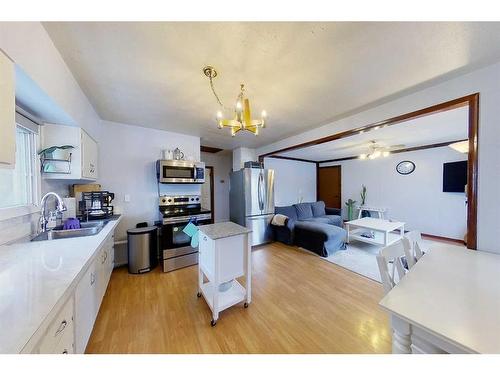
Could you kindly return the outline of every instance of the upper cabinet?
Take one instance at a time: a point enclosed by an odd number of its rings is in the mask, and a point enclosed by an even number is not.
[[[0,49],[0,168],[14,168],[15,164],[16,141],[15,128],[16,130],[15,117],[15,77],[14,64]]]
[[[47,124],[42,127],[42,150],[54,146],[73,146],[73,148],[61,150],[57,150],[51,155],[46,155],[42,163],[42,174],[44,178],[51,179],[71,179],[96,180],[98,177],[98,145],[96,141],[86,133],[83,129],[76,127]]]

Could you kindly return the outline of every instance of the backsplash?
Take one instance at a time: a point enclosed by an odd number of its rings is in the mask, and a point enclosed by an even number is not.
[[[36,230],[39,218],[39,213],[30,214],[17,217],[0,221],[0,246],[20,239],[28,236],[35,232]]]

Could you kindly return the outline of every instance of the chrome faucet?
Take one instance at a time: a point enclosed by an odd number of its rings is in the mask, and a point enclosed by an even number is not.
[[[62,212],[67,210],[67,208],[62,199],[59,195],[54,192],[48,192],[42,197],[40,205],[41,206],[40,229],[41,232],[46,232],[47,230],[47,226],[48,220],[46,217],[46,203],[47,199],[51,196],[53,196],[56,198],[57,202],[56,208],[56,212]]]

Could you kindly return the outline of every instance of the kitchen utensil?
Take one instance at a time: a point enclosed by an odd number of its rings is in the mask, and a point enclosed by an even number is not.
[[[184,153],[178,148],[176,148],[173,152],[173,158],[176,160],[183,160],[184,158]]]

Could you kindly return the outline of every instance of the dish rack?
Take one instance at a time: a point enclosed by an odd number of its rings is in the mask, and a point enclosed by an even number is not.
[[[95,219],[100,219],[107,218],[113,215],[113,207],[111,203],[114,198],[114,194],[107,191],[97,191],[93,192],[82,192],[81,200],[79,203],[79,212],[82,219],[90,220]]]

